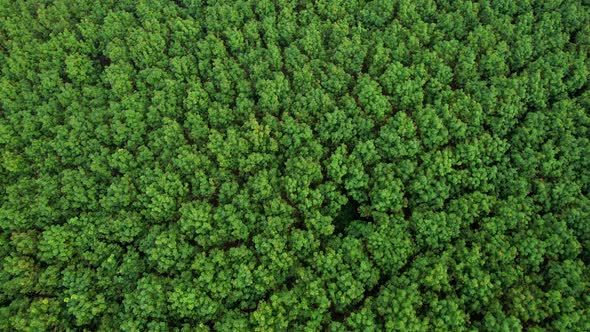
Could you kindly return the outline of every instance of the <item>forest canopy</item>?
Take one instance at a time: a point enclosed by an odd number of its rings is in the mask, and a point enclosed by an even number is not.
[[[0,331],[590,331],[590,3],[586,0],[459,1],[409,0],[257,0],[0,1]]]

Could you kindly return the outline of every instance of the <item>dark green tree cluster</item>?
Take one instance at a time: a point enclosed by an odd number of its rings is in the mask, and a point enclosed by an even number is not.
[[[440,0],[259,0],[0,1],[0,331],[323,331],[590,331],[590,3],[585,0],[460,1]]]

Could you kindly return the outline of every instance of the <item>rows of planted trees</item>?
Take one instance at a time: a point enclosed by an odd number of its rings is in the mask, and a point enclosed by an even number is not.
[[[99,1],[0,1],[0,331],[120,330],[135,331],[353,331],[589,331],[590,325],[590,2],[583,0],[462,1],[365,0]]]

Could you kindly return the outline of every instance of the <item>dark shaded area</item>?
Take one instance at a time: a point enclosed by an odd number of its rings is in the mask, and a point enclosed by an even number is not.
[[[173,0],[173,1],[178,7],[183,8],[187,8],[186,4],[182,3],[184,2],[180,0]]]
[[[343,205],[338,215],[334,218],[333,223],[335,227],[335,234],[344,234],[346,229],[350,223],[356,220],[363,220],[359,212],[360,204],[352,198],[348,197],[348,203]]]
[[[96,58],[97,61],[99,62],[100,66],[104,68],[110,65],[111,63],[111,59],[107,57],[103,54],[101,52]]]

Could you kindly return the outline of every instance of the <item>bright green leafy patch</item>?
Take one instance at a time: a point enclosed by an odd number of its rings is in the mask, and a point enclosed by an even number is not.
[[[288,0],[178,1],[0,1],[0,331],[352,331],[590,331],[590,4],[585,0],[462,1],[406,0],[294,1]]]

